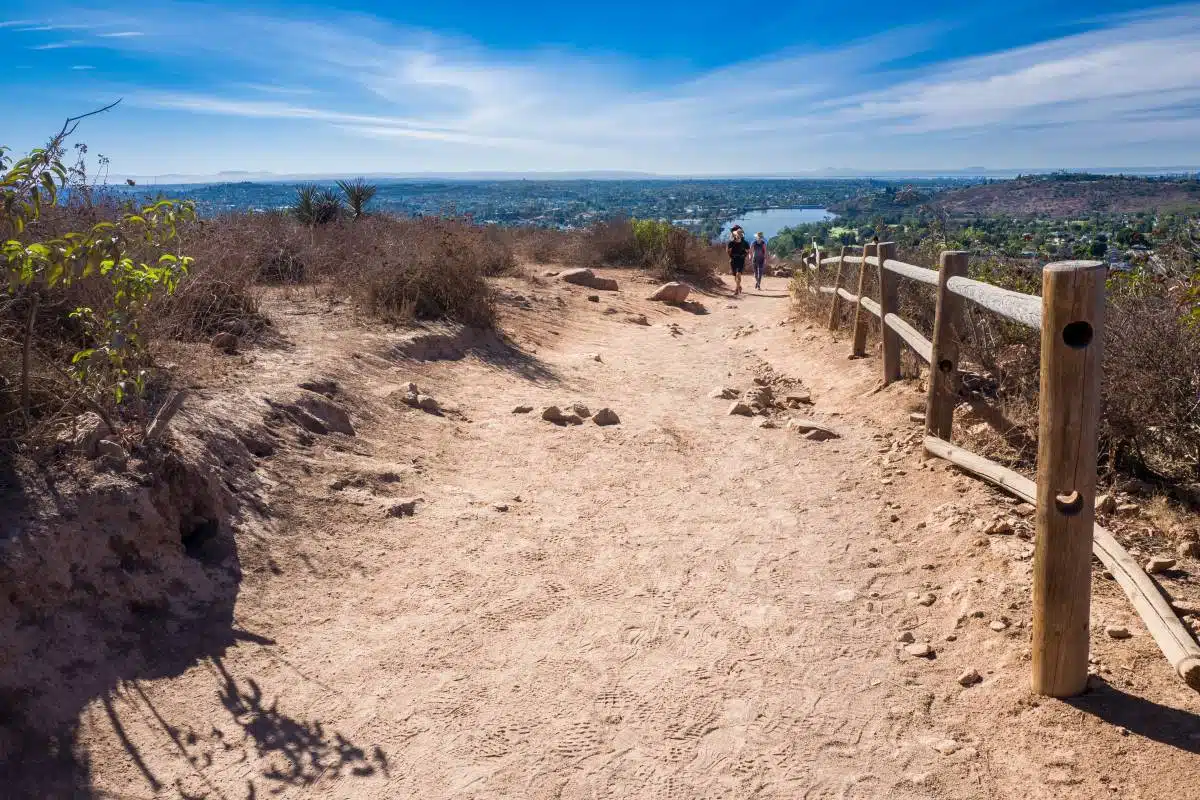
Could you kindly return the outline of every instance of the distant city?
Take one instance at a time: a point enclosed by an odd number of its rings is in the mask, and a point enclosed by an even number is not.
[[[370,206],[375,211],[411,216],[464,216],[483,224],[522,225],[569,230],[588,226],[599,220],[619,216],[662,219],[706,236],[718,236],[725,225],[751,211],[771,209],[816,212],[816,217],[805,215],[795,221],[809,221],[855,198],[874,194],[900,182],[880,179],[859,178],[853,179],[691,179],[423,180],[419,181],[377,180],[378,192]],[[173,184],[118,186],[114,191],[139,197],[160,195],[192,199],[203,217],[242,211],[274,211],[291,207],[300,183],[251,181],[207,184]],[[986,182],[979,178],[914,179],[902,183],[926,194]],[[333,187],[333,181],[319,181],[318,185]]]

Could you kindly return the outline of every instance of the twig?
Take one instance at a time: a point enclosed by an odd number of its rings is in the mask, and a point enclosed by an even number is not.
[[[144,438],[145,443],[153,442],[165,432],[173,418],[181,408],[188,394],[186,390],[181,389],[173,394],[158,412],[148,428]]]
[[[117,429],[112,420],[102,407],[85,393],[82,393],[82,400],[91,410],[97,414],[106,425],[111,433],[116,433]],[[31,348],[32,352],[58,375],[71,384],[79,384],[76,380],[44,354],[35,348]]]

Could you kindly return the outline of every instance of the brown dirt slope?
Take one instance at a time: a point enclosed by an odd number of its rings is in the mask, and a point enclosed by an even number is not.
[[[845,360],[847,343],[790,321],[784,280],[741,298],[700,294],[686,309],[645,302],[651,286],[622,271],[620,291],[589,303],[589,290],[537,279],[500,281],[504,338],[447,329],[395,332],[364,324],[339,304],[279,294],[268,305],[289,345],[243,355],[204,381],[192,415],[266,426],[271,444],[253,457],[264,517],[237,527],[237,596],[223,612],[224,637],[154,671],[126,668],[79,710],[71,745],[53,773],[9,765],[22,796],[441,798],[1159,798],[1200,783],[1200,700],[1176,680],[1112,582],[1096,577],[1093,644],[1099,677],[1094,692],[1069,703],[1034,698],[1027,692],[1031,544],[1019,535],[983,536],[974,520],[1020,513],[1001,497],[939,465],[922,464],[908,412],[920,404],[919,386],[905,382],[873,394],[877,363]],[[732,401],[708,397],[714,387],[812,393],[812,408],[772,412],[777,428],[726,413]],[[279,410],[302,382],[349,412],[355,434],[313,432]],[[539,418],[542,407],[613,408],[621,424],[556,426]],[[814,418],[842,437],[815,442],[782,425],[792,414]],[[440,405],[424,411],[405,402],[410,380]],[[1106,639],[1103,624],[1128,624],[1131,640]],[[163,646],[198,634],[186,626],[161,633]],[[932,654],[912,656],[899,639],[910,637]],[[972,669],[982,681],[963,687],[958,677]]]
[[[1174,181],[1128,177],[1111,177],[1080,179],[1035,177],[1036,176],[954,190],[938,195],[933,202],[935,206],[952,214],[1006,215],[1024,217],[1071,218],[1096,213],[1172,212],[1200,207],[1200,181]]]

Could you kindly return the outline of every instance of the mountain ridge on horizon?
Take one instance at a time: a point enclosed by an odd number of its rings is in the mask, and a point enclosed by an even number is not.
[[[210,184],[248,182],[277,183],[322,182],[355,177],[383,181],[497,181],[648,180],[793,180],[816,179],[909,179],[946,177],[1013,178],[1022,175],[1039,175],[1060,173],[1118,175],[1145,177],[1181,175],[1200,172],[1198,166],[1147,166],[1140,167],[1039,168],[1019,169],[972,167],[950,169],[866,170],[847,168],[827,168],[799,172],[777,173],[672,174],[622,170],[500,171],[467,170],[459,172],[277,173],[269,171],[227,170],[206,174],[172,173],[157,175],[122,174],[110,176],[115,181],[131,180],[139,184]]]

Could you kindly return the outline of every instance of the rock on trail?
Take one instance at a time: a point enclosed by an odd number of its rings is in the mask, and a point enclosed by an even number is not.
[[[690,293],[690,286],[679,282],[670,282],[663,285],[653,294],[647,300],[671,303],[682,303],[686,300]]]
[[[591,269],[585,268],[579,268],[564,271],[558,274],[559,279],[568,283],[598,290],[617,291],[618,285],[616,280],[595,275]]]

